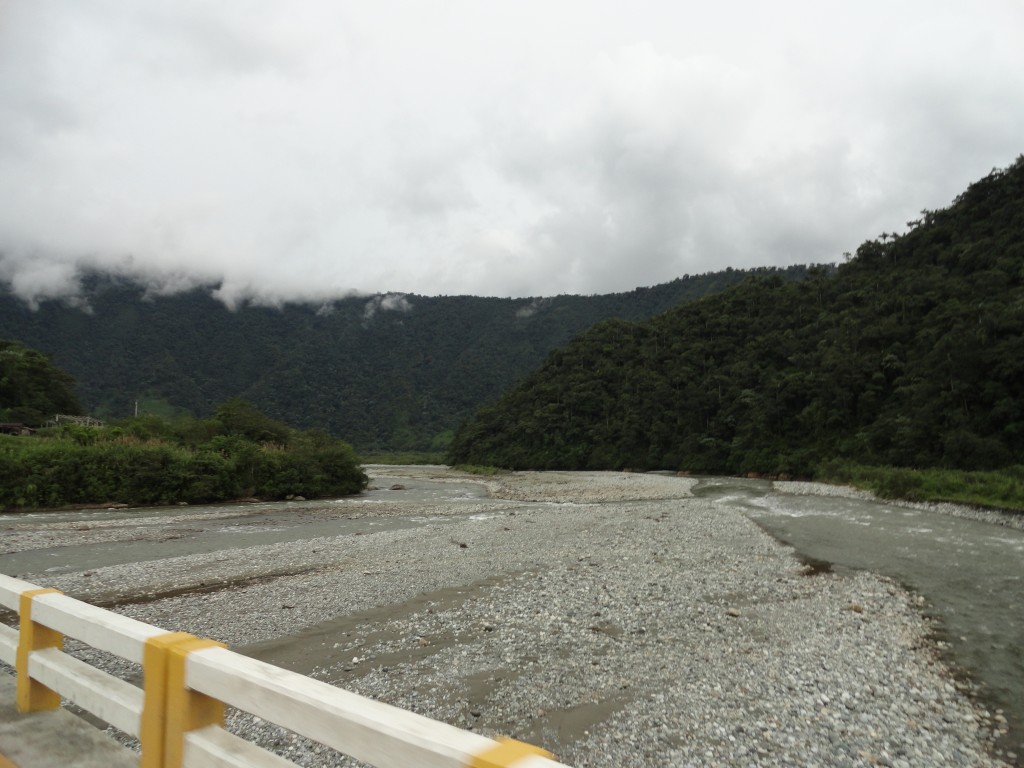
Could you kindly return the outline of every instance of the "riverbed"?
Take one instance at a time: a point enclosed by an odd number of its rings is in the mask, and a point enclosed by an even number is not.
[[[780,541],[793,545],[801,557],[815,568],[840,571],[867,570],[893,578],[916,594],[923,613],[935,621],[935,639],[959,672],[976,685],[980,698],[1014,722],[1013,733],[1002,741],[1006,750],[1024,755],[1024,600],[1024,533],[1019,528],[1019,518],[954,509],[936,510],[937,505],[885,503],[865,493],[832,488],[734,478],[708,478],[694,490],[700,496],[746,509],[746,514]]]
[[[971,695],[974,685],[939,641],[951,638],[937,601],[903,577],[888,578],[821,553],[803,556],[764,531],[770,518],[788,525],[830,508],[831,498],[781,493],[769,484],[725,487],[713,480],[616,473],[516,473],[483,480],[439,468],[369,468],[376,491],[337,501],[138,510],[89,511],[30,517],[0,516],[0,570],[109,606],[141,620],[222,640],[244,652],[453,724],[539,743],[567,763],[583,766],[746,765],[1005,765],[1014,742],[994,740],[1014,714]],[[349,760],[237,713],[230,726],[306,766],[353,765]],[[965,552],[960,558],[987,559],[984,552]]]

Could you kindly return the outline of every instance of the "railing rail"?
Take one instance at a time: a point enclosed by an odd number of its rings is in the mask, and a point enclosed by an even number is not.
[[[140,739],[142,768],[286,768],[295,764],[223,729],[224,706],[231,705],[378,768],[505,768],[566,768],[541,749],[512,740],[496,741],[229,651],[219,643],[154,627],[0,573],[0,604],[18,613],[19,629],[0,623],[0,659],[16,668],[18,710],[29,711],[58,708],[61,696],[122,731]],[[62,651],[63,635],[143,666],[143,689],[73,657]]]

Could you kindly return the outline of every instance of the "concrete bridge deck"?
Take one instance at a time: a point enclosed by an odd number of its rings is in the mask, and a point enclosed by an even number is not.
[[[138,768],[139,755],[119,744],[100,730],[64,709],[46,712],[23,714],[18,712],[15,705],[16,682],[12,675],[0,672],[0,768]]]

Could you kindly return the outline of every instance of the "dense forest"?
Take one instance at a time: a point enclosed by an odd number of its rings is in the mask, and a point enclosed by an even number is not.
[[[349,297],[322,305],[244,306],[232,311],[213,298],[209,287],[175,295],[151,295],[141,286],[101,275],[89,275],[76,302],[45,301],[33,308],[8,292],[0,292],[0,337],[15,339],[48,354],[78,381],[77,395],[86,411],[105,419],[140,413],[210,415],[217,403],[239,395],[270,416],[302,428],[319,427],[350,442],[363,451],[425,449],[443,450],[457,425],[481,404],[493,401],[542,362],[546,354],[604,318],[640,320],[737,283],[753,273],[778,275],[782,280],[795,280],[807,273],[803,266],[780,270],[757,269],[684,277],[667,284],[612,295],[517,299],[402,295]]]
[[[885,235],[865,243],[836,270],[815,269],[803,280],[786,283],[772,276],[755,276],[722,292],[675,308],[644,322],[606,320],[552,354],[537,371],[462,427],[451,446],[449,461],[520,468],[658,468],[699,472],[810,474],[826,460],[909,467],[997,468],[1023,463],[1024,436],[1024,157],[970,186],[947,210],[927,211],[903,235]]]

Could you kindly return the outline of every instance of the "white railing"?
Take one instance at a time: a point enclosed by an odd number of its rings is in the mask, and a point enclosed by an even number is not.
[[[379,768],[566,768],[541,749],[512,740],[496,741],[323,683],[229,651],[219,643],[157,628],[0,573],[0,604],[18,613],[19,630],[0,623],[0,660],[17,669],[17,708],[24,712],[58,708],[63,697],[141,742],[140,766],[147,768],[284,768],[295,764],[227,732],[223,727],[225,705],[233,706]],[[63,635],[143,666],[143,689],[62,652]]]

